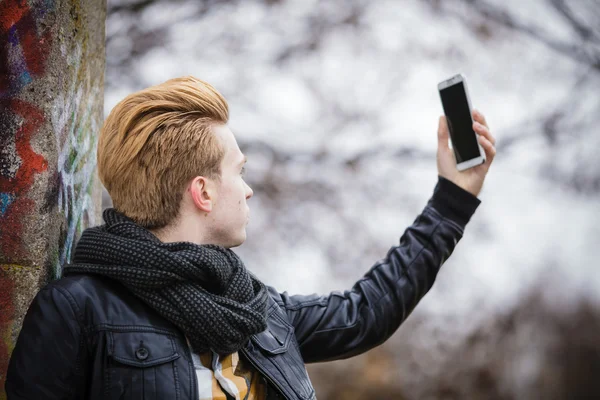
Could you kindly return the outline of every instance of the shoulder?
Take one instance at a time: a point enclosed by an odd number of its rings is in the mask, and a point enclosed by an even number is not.
[[[49,303],[46,307],[51,306],[51,304],[58,308],[64,308],[67,304],[76,316],[80,323],[84,325],[88,322],[90,314],[97,314],[98,310],[105,308],[110,304],[115,302],[115,299],[122,299],[127,296],[125,288],[117,282],[100,276],[90,275],[78,274],[64,277],[51,281],[43,287],[42,287],[35,299],[39,302]]]
[[[45,288],[52,289],[65,290],[73,294],[81,293],[99,289],[106,290],[112,290],[118,286],[122,286],[119,283],[113,280],[99,275],[85,274],[71,274],[64,277],[52,281],[47,284]]]
[[[146,327],[157,327],[171,330],[175,329],[172,324],[160,315],[146,303],[136,296],[133,292],[116,280],[97,275],[87,274],[73,274],[51,282],[41,290],[45,291],[60,292],[69,303],[85,328],[90,330],[107,329],[115,326]]]
[[[74,274],[49,282],[42,290],[62,293],[66,298],[76,302],[80,305],[88,301],[94,303],[99,304],[105,301],[107,297],[121,296],[131,296],[123,285],[116,281],[101,276],[82,274]]]

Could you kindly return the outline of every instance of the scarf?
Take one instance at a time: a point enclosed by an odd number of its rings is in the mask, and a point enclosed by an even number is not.
[[[173,323],[184,332],[196,352],[201,353],[211,350],[220,354],[229,354],[237,351],[245,345],[250,336],[266,330],[266,308],[268,296],[265,285],[247,271],[242,261],[232,250],[216,245],[198,245],[188,242],[164,243],[151,233],[114,209],[108,209],[103,212],[104,225],[87,229],[83,232],[74,252],[73,264],[64,266],[63,276],[74,273],[98,274],[116,280],[165,318]]]

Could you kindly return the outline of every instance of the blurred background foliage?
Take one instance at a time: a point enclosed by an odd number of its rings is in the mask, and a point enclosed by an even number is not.
[[[238,249],[248,267],[268,284],[292,292],[323,292],[346,289],[391,247],[424,206],[434,186],[437,117],[442,113],[436,83],[460,71],[467,76],[472,102],[485,114],[497,140],[498,153],[481,195],[482,203],[453,256],[444,266],[433,289],[390,341],[366,354],[352,359],[308,367],[320,399],[499,399],[600,397],[597,377],[600,372],[600,276],[597,272],[600,234],[600,0],[444,0],[304,0],[108,0],[105,113],[129,92],[181,75],[194,75],[216,86],[230,102],[231,126],[249,160],[247,180],[254,190],[247,242]]]

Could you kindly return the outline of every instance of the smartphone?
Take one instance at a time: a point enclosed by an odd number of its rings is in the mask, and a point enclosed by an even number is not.
[[[465,77],[460,73],[448,79],[443,81],[438,84],[438,89],[449,129],[451,141],[457,164],[457,169],[460,171],[485,163],[485,153],[477,139],[477,135],[473,129],[472,110]]]

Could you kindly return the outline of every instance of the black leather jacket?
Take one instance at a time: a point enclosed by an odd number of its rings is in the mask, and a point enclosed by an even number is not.
[[[7,399],[158,399],[189,400],[198,398],[196,377],[190,353],[183,335],[176,327],[142,302],[117,282],[91,275],[71,275],[50,283],[38,293],[28,311],[9,365],[6,383]],[[323,295],[293,296],[270,289],[267,330],[251,337],[240,355],[263,374],[269,385],[269,398],[314,399],[315,393],[305,368],[305,363],[347,358],[366,351],[382,343],[392,335],[430,288],[442,263],[450,256],[479,200],[448,181],[441,178],[428,205],[401,237],[399,246],[391,248],[386,257],[375,265],[348,291]]]

